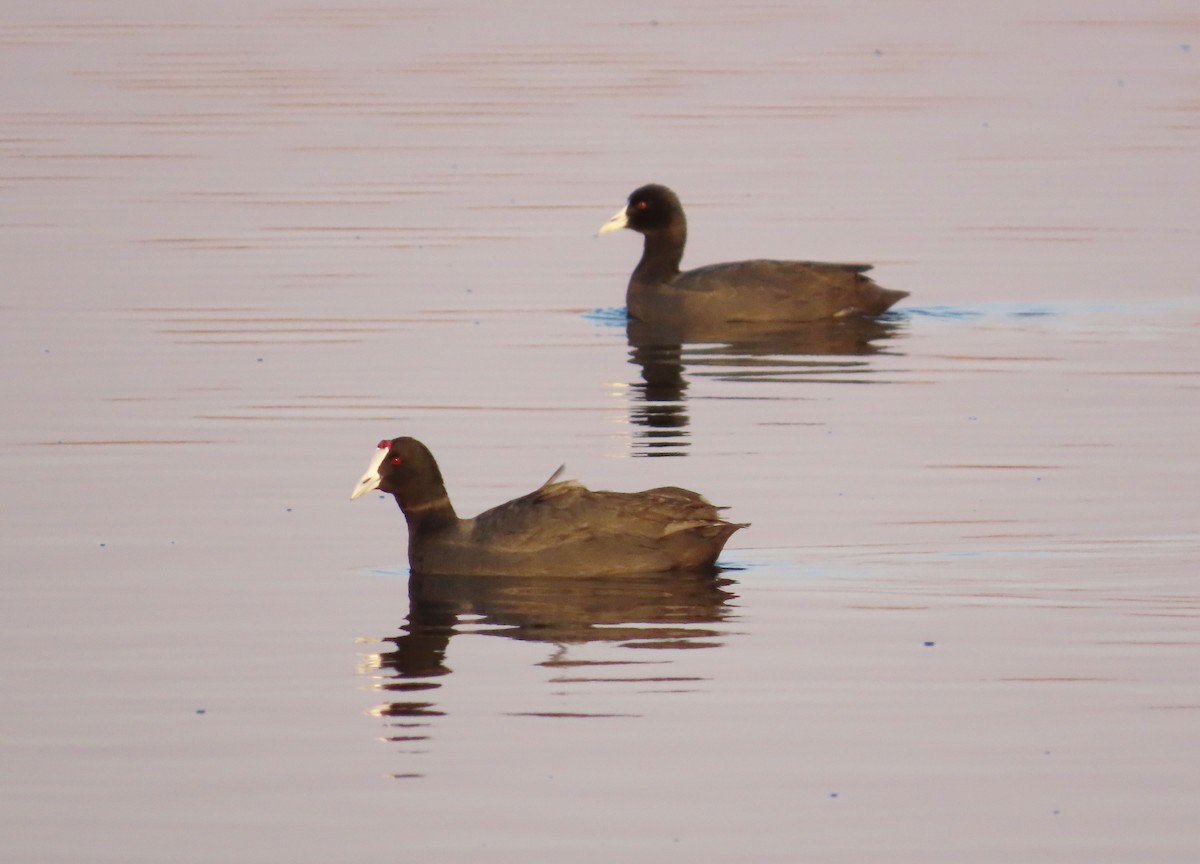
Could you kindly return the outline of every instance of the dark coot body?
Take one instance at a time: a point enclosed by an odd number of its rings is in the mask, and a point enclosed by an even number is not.
[[[870,316],[881,314],[909,293],[883,288],[865,274],[873,265],[760,259],[709,265],[681,272],[680,265],[686,243],[687,223],[678,195],[663,185],[649,184],[631,193],[627,206],[601,227],[601,234],[627,227],[644,235],[644,252],[630,279],[625,297],[629,317],[644,322],[683,325],[719,324],[726,322],[807,322],[855,315]]]
[[[407,518],[409,562],[413,574],[477,575],[586,576],[712,568],[728,538],[745,525],[724,521],[716,508],[697,493],[676,487],[664,487],[633,493],[591,491],[575,481],[558,481],[558,472],[537,490],[468,519],[460,519],[451,504],[438,465],[427,447],[413,438],[401,437],[380,442],[378,452],[352,494],[352,499],[376,488],[393,495]]]

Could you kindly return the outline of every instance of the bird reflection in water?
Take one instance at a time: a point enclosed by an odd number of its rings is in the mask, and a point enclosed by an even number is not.
[[[445,659],[452,638],[500,637],[554,646],[541,666],[559,671],[554,683],[588,684],[585,668],[669,663],[669,650],[650,658],[625,655],[624,649],[691,649],[719,647],[728,634],[719,626],[729,618],[734,581],[711,570],[590,577],[512,577],[412,575],[409,584],[410,608],[400,634],[383,640],[394,647],[369,658],[367,672],[377,678],[376,687],[390,696],[371,713],[388,719],[388,740],[423,749],[444,709],[435,701],[436,692],[453,671]],[[606,651],[603,657],[571,658],[568,648],[598,642],[602,648],[623,648],[619,658]],[[651,679],[657,682],[698,680],[658,673]],[[554,713],[549,716],[611,716],[589,712]],[[641,676],[628,680],[645,682]]]
[[[630,319],[626,327],[631,363],[641,368],[641,381],[631,385],[630,420],[636,429],[635,454],[643,456],[681,456],[687,453],[690,420],[687,409],[688,375],[732,382],[808,382],[875,383],[881,381],[873,356],[896,354],[890,343],[904,332],[904,319],[896,314],[875,318],[852,317],[803,323],[766,324],[726,322],[715,325],[688,326],[656,325]]]

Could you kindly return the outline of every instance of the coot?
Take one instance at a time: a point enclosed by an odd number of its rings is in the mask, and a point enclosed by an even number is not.
[[[450,501],[438,466],[428,447],[411,437],[380,441],[376,455],[351,495],[352,500],[376,488],[394,496],[407,520],[409,563],[413,574],[476,575],[545,575],[586,576],[712,568],[729,536],[747,525],[724,521],[716,508],[697,493],[677,487],[662,487],[634,493],[591,491],[575,481],[559,481],[560,469],[535,491],[467,519],[459,519]]]
[[[686,242],[686,219],[679,197],[666,186],[651,183],[632,192],[625,207],[600,228],[600,235],[627,227],[644,235],[644,252],[630,279],[625,299],[630,318],[650,323],[686,325],[720,324],[726,322],[804,322],[856,315],[869,316],[881,314],[909,293],[883,288],[865,274],[873,265],[759,259],[710,265],[682,272],[679,267]]]

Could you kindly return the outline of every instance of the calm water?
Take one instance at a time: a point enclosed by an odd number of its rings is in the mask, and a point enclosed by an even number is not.
[[[418,855],[429,861],[1189,862],[1200,856],[1200,524],[1199,401],[1200,16],[1192,3],[774,4],[392,5],[81,3],[52,0],[9,10],[2,25],[0,161],[4,508],[0,602],[0,853],[17,862],[326,861]],[[391,501],[347,497],[378,439],[416,434],[437,452],[459,512],[472,513],[537,486],[559,465],[593,487],[692,486],[753,526],[733,538],[720,579],[408,581],[402,518]],[[619,311],[638,238],[593,234],[637,184],[668,182],[689,207],[689,264],[758,256],[876,261],[879,282],[914,295],[872,327],[826,326],[792,334],[649,334],[627,327]]]

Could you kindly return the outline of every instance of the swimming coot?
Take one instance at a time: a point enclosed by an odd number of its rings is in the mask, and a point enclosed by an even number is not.
[[[746,525],[723,521],[717,509],[697,493],[677,487],[662,487],[634,493],[591,491],[575,481],[559,481],[560,469],[537,490],[468,519],[459,519],[450,501],[438,466],[428,447],[411,437],[380,441],[376,455],[351,495],[352,500],[376,488],[394,496],[407,520],[409,563],[413,574],[476,575],[548,575],[581,576],[712,568],[729,536]]]
[[[666,186],[650,184],[633,191],[623,209],[599,229],[600,235],[626,227],[644,235],[644,252],[630,279],[625,299],[630,318],[651,323],[716,324],[724,322],[803,322],[857,315],[879,315],[909,293],[883,288],[865,274],[873,265],[759,259],[710,265],[682,272],[679,268],[686,241],[686,219],[679,197]]]

